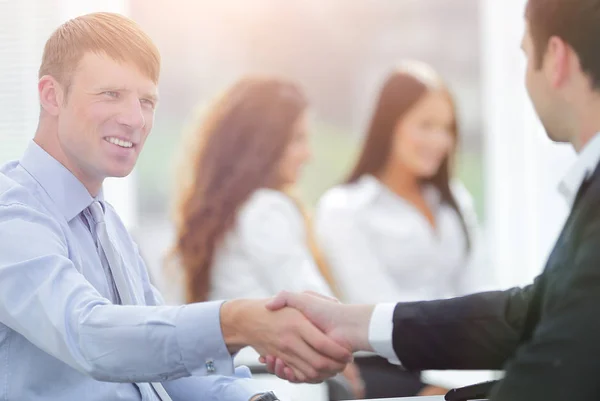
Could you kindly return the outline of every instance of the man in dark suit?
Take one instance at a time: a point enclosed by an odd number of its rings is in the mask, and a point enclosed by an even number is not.
[[[550,138],[558,142],[570,142],[579,154],[578,160],[561,183],[560,190],[573,208],[542,274],[529,287],[483,293],[448,300],[376,305],[344,305],[306,294],[281,294],[271,303],[271,308],[290,306],[300,310],[319,327],[340,342],[344,342],[354,349],[375,351],[391,360],[413,370],[438,369],[505,369],[507,375],[492,389],[491,400],[530,401],[600,400],[600,217],[600,110],[600,0],[529,0],[526,10],[527,27],[522,46],[527,58],[526,86],[536,110]],[[294,379],[280,361],[267,357],[268,367],[280,376]]]

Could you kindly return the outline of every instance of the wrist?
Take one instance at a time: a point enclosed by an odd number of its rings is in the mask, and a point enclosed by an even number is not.
[[[243,311],[247,308],[247,303],[250,301],[242,300],[231,300],[223,303],[220,309],[220,321],[223,338],[228,350],[232,354],[237,353],[243,348],[248,345],[248,340],[245,335],[247,332],[244,327],[245,320]]]
[[[348,339],[352,348],[353,352],[362,351],[367,351],[372,352],[374,351],[369,341],[369,331],[370,323],[374,308],[374,305],[345,305],[344,315],[345,327],[344,329],[347,334]]]

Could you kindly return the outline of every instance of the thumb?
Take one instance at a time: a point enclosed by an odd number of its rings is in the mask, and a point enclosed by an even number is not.
[[[320,293],[312,291],[305,291],[304,294],[305,294],[328,301],[336,303],[340,303],[340,301],[336,298],[324,295]]]
[[[281,309],[287,306],[291,307],[295,307],[298,303],[297,299],[298,295],[287,291],[281,291],[274,297],[265,304],[266,308],[272,311],[276,311]]]

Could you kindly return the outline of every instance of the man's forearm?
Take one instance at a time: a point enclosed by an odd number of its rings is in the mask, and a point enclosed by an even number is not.
[[[221,307],[220,314],[221,327],[224,341],[230,353],[233,354],[238,352],[243,348],[248,345],[244,338],[244,332],[238,326],[242,323],[239,318],[240,306],[240,300],[226,301]]]
[[[445,369],[477,369],[494,370],[501,369],[508,358],[514,354],[521,338],[524,321],[528,309],[530,298],[519,289],[509,291],[481,293],[453,299],[423,302],[401,303],[396,306],[394,314],[393,345],[396,354],[404,366],[412,370]]]

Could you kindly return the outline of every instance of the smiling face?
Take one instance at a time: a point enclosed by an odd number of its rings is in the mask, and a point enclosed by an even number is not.
[[[146,139],[152,128],[157,97],[157,85],[132,63],[114,61],[110,57],[94,53],[86,53],[77,66],[67,90],[50,76],[42,77],[39,85],[43,108],[55,121],[55,134],[46,139],[45,148],[53,149],[52,155],[73,173],[86,187],[92,193],[96,193],[100,188],[104,179],[108,177],[124,177],[132,171]]]
[[[311,158],[311,152],[309,134],[307,113],[305,111],[295,124],[291,138],[279,163],[279,177],[281,182],[285,185],[295,185],[300,178],[302,169]]]
[[[455,144],[455,139],[453,131],[454,118],[454,110],[446,95],[441,91],[429,91],[412,107],[398,123],[395,130],[393,142],[392,156],[389,162],[401,166],[411,175],[419,179],[428,179],[437,174],[443,162],[447,159]]]

